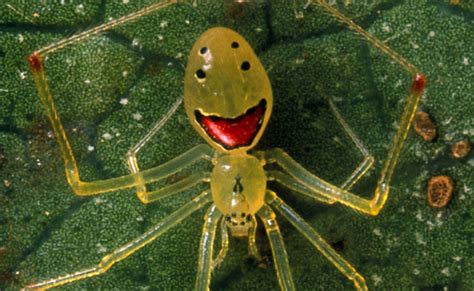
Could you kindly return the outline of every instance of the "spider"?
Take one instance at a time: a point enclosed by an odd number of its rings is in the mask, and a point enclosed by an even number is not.
[[[349,191],[353,185],[367,172],[374,162],[373,158],[342,117],[332,101],[328,100],[331,110],[339,123],[364,157],[354,171],[340,186],[334,185],[312,174],[280,148],[265,151],[249,152],[257,145],[269,121],[273,106],[272,88],[266,72],[250,45],[241,35],[227,28],[219,27],[209,29],[198,38],[190,52],[184,82],[184,107],[191,124],[206,142],[159,166],[140,171],[136,154],[162,127],[179,107],[183,99],[178,99],[171,108],[155,125],[140,142],[131,148],[126,157],[131,175],[89,182],[82,181],[71,147],[55,107],[43,66],[43,59],[53,52],[176,3],[178,1],[160,1],[141,10],[78,34],[36,51],[28,58],[37,88],[64,160],[67,179],[73,190],[78,196],[90,196],[127,188],[135,188],[138,198],[144,203],[150,203],[185,190],[199,183],[208,183],[210,188],[200,194],[140,236],[105,256],[96,266],[27,286],[27,289],[44,289],[58,286],[102,274],[113,266],[149,243],[196,211],[209,205],[205,218],[201,239],[195,288],[199,290],[209,290],[212,270],[224,260],[228,249],[229,234],[236,237],[248,237],[248,247],[251,255],[260,258],[256,245],[257,217],[262,221],[271,246],[275,269],[281,290],[295,290],[284,243],[279,228],[274,210],[284,217],[359,290],[368,290],[364,278],[343,258],[302,218],[273,191],[267,188],[267,181],[276,181],[299,193],[326,204],[338,203],[360,212],[375,216],[381,211],[388,197],[390,182],[426,82],[424,77],[415,67],[359,26],[322,0],[312,0],[307,5],[317,5],[344,24],[411,74],[413,81],[399,125],[380,176],[372,199],[365,199]],[[163,188],[151,191],[147,188],[147,184],[163,179],[199,160],[206,160],[212,163],[212,172],[197,173]],[[221,248],[214,259],[214,245],[218,227],[221,232]],[[281,170],[266,171],[264,167],[269,164],[277,164]]]

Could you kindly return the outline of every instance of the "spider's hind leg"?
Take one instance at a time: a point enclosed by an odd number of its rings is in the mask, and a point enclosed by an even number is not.
[[[256,244],[257,221],[255,217],[252,218],[251,226],[249,230],[248,241],[248,251],[250,256],[254,257],[257,261],[261,262],[261,257],[259,253],[258,248]]]
[[[101,262],[97,265],[91,268],[82,270],[44,281],[27,286],[23,289],[28,290],[42,290],[63,285],[102,274],[109,270],[114,264],[120,262],[157,238],[165,232],[179,223],[187,217],[207,204],[212,200],[210,192],[206,191],[189,202],[168,216],[159,223],[135,239],[115,249],[113,252],[102,258]]]
[[[342,257],[302,218],[298,214],[279,198],[278,198],[276,194],[270,191],[267,191],[266,202],[274,208],[292,224],[305,238],[309,240],[314,247],[320,252],[344,275],[353,282],[357,290],[368,290],[365,280],[355,269],[353,266]]]
[[[214,270],[220,266],[227,254],[229,247],[229,236],[226,224],[225,219],[221,219],[221,246],[218,254],[216,258],[214,259],[212,269]]]
[[[222,218],[222,214],[218,211],[214,203],[209,210],[208,210],[204,219],[205,221],[202,232],[199,255],[198,264],[198,271],[196,281],[195,290],[204,291],[209,290],[210,281],[211,277],[211,272],[213,268],[213,257],[214,243],[217,229],[218,221]]]
[[[267,205],[263,205],[263,207],[259,210],[258,214],[262,221],[265,227],[272,251],[275,268],[279,284],[282,290],[295,290],[295,288],[293,280],[286,250],[281,234],[278,224],[275,218],[275,214],[271,208]]]

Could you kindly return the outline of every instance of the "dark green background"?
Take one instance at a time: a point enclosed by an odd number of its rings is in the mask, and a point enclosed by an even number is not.
[[[293,6],[282,1],[241,5],[217,1],[213,5],[196,1],[196,5],[181,4],[52,54],[45,64],[46,73],[57,105],[85,180],[102,179],[128,173],[123,157],[183,92],[183,74],[188,52],[196,38],[208,28],[220,25],[233,28],[246,37],[262,60],[272,82],[275,103],[273,116],[258,148],[262,150],[280,146],[317,175],[337,184],[352,171],[361,157],[335,121],[325,101],[326,97],[333,98],[340,111],[377,160],[374,169],[353,190],[365,197],[371,196],[410,85],[410,79],[399,67],[316,8],[307,9],[302,20],[295,19]],[[417,66],[427,76],[428,84],[420,108],[430,113],[438,126],[439,136],[433,143],[427,143],[411,132],[394,178],[388,203],[378,217],[366,217],[341,206],[323,206],[273,183],[269,185],[327,239],[366,279],[369,288],[379,290],[440,290],[444,288],[464,290],[474,289],[473,222],[474,155],[456,161],[450,155],[450,145],[458,140],[474,138],[474,58],[473,1],[462,1],[458,7],[444,1],[354,1],[349,5],[337,4],[338,8]],[[0,4],[0,259],[0,288],[9,290],[94,265],[108,252],[137,236],[198,193],[203,187],[146,206],[140,203],[131,189],[89,198],[76,198],[65,180],[62,160],[35,89],[25,58],[34,50],[145,6],[154,1],[64,1],[45,1],[33,4],[18,0]],[[64,288],[119,289],[193,289],[203,212],[200,211],[151,244],[117,265],[104,275],[76,283]],[[344,277],[285,221],[279,219],[296,285],[301,290],[321,289],[330,290],[351,289],[353,285]],[[247,256],[245,240],[231,239],[231,249],[223,265],[213,274],[212,287],[216,289],[250,289],[269,290],[278,288],[271,260],[271,252],[263,231],[258,229],[258,246],[268,261],[259,266]],[[157,165],[174,157],[202,141],[189,125],[182,108],[139,155],[140,167],[145,168]],[[440,210],[431,209],[426,201],[426,184],[431,175],[450,175],[456,183],[455,196],[448,206]],[[210,168],[203,163],[167,179],[166,183],[178,181],[193,171]],[[304,1],[295,1],[296,7],[302,7]],[[120,99],[127,99],[129,104],[121,105]]]

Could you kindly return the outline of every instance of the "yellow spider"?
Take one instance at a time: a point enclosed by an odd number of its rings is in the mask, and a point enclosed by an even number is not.
[[[342,118],[333,103],[329,99],[329,105],[340,124],[364,156],[363,160],[344,183],[340,186],[334,185],[310,173],[281,149],[248,153],[259,141],[270,118],[273,103],[272,90],[267,73],[247,41],[239,34],[227,28],[217,27],[204,32],[194,45],[190,53],[185,74],[184,104],[190,123],[208,144],[199,145],[166,163],[147,170],[139,170],[136,154],[164,124],[181,104],[182,99],[177,100],[169,111],[138,144],[127,153],[127,163],[132,174],[115,178],[90,182],[82,181],[71,147],[55,107],[43,66],[42,61],[50,53],[173,4],[178,1],[163,1],[136,12],[83,32],[34,52],[29,60],[40,98],[45,108],[64,160],[67,179],[76,195],[87,196],[134,187],[140,200],[144,203],[150,203],[162,198],[185,190],[199,183],[209,183],[210,189],[202,193],[137,238],[106,255],[97,266],[27,286],[26,289],[51,288],[104,273],[115,264],[137,251],[202,207],[208,206],[200,246],[195,289],[208,291],[213,268],[224,260],[228,247],[228,230],[233,237],[248,237],[249,253],[259,259],[259,254],[255,242],[256,216],[262,221],[270,242],[278,281],[282,290],[295,290],[283,240],[278,227],[274,210],[291,222],[311,243],[321,253],[360,290],[367,290],[364,278],[343,258],[302,218],[267,187],[267,181],[276,181],[295,191],[327,204],[340,203],[355,210],[371,215],[377,215],[383,207],[387,199],[391,179],[425,84],[425,78],[415,67],[324,1],[313,0],[310,4],[319,6],[385,54],[411,74],[413,81],[399,125],[380,176],[372,199],[364,199],[348,190],[366,173],[373,163],[372,157]],[[154,191],[148,191],[146,184],[160,180],[177,172],[195,162],[204,159],[212,163],[214,169],[209,173],[197,173],[175,183]],[[220,252],[213,258],[215,237],[220,222],[222,240]],[[265,171],[264,165],[276,163],[283,171]]]

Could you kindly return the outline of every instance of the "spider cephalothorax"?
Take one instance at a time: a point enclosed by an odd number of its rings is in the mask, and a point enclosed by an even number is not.
[[[226,222],[229,228],[234,236],[247,236],[249,228],[254,216],[260,208],[264,205],[264,201],[267,179],[262,166],[259,160],[253,156],[245,154],[240,155],[224,155],[219,158],[213,169],[211,176],[211,192],[217,208],[224,214]]]
[[[190,53],[185,75],[185,106],[187,114],[192,124],[205,140],[216,149],[224,152],[245,151],[255,146],[262,135],[271,114],[273,104],[271,85],[265,70],[249,44],[241,35],[227,28],[218,27],[210,29],[201,35],[194,45]]]

